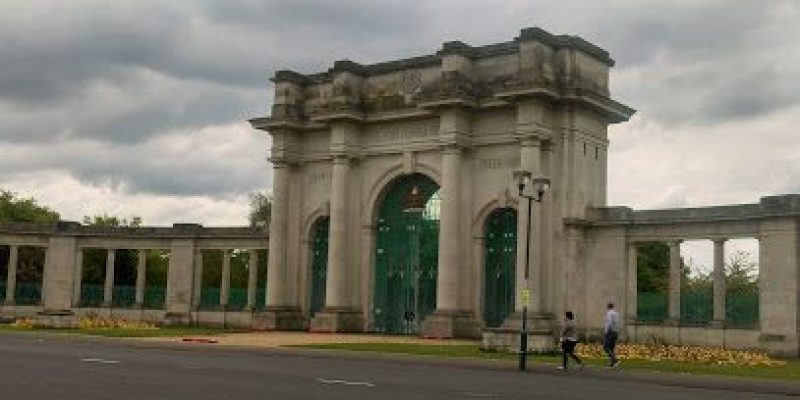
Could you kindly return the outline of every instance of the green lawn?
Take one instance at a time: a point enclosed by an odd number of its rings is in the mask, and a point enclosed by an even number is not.
[[[622,364],[624,369],[661,371],[665,372],[750,377],[800,380],[800,360],[788,360],[785,366],[758,367],[742,366],[733,366],[687,363],[668,361],[624,360]],[[438,345],[416,344],[364,343],[354,343],[350,344],[315,344],[290,346],[292,347],[339,350],[358,351],[415,355],[442,358],[462,358],[504,360],[513,361],[519,359],[516,354],[483,351],[473,345]],[[557,355],[535,355],[531,358],[536,362],[555,364],[561,362],[561,357]],[[586,364],[598,366],[605,365],[606,359],[588,359]]]
[[[236,331],[217,328],[193,327],[161,327],[156,329],[106,328],[76,329],[32,328],[22,328],[9,325],[0,325],[0,332],[41,332],[65,334],[72,334],[98,336],[113,337],[173,337],[218,335],[224,333],[230,333]]]

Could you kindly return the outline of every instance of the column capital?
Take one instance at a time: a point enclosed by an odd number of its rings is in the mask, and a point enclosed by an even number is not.
[[[680,245],[683,241],[683,239],[672,239],[672,240],[665,241],[669,247],[676,247]]]
[[[712,239],[711,239],[713,243],[718,244],[723,244],[730,239],[726,238],[714,238]]]
[[[543,140],[540,138],[536,136],[526,136],[520,138],[520,145],[523,147],[539,147],[541,148],[543,144]]]
[[[451,143],[444,143],[440,145],[440,150],[443,155],[448,155],[446,154],[454,155],[461,154],[462,151],[464,146],[454,142],[449,142]]]

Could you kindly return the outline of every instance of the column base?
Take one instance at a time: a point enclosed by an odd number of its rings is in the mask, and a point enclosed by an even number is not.
[[[467,311],[437,310],[424,319],[422,323],[421,336],[427,338],[443,339],[458,338],[472,339],[480,337],[480,326],[474,314]]]
[[[554,315],[546,313],[528,313],[526,324],[528,351],[541,353],[559,350]],[[500,328],[483,329],[482,338],[482,347],[487,350],[514,352],[519,352],[522,328],[522,312],[515,312],[508,316]]]
[[[713,328],[719,329],[723,329],[725,326],[725,321],[723,320],[712,320],[712,321],[708,323],[708,327]]]
[[[34,319],[37,326],[44,326],[50,328],[73,328],[77,326],[77,320],[72,311],[68,310],[45,310],[38,313]]]
[[[268,306],[265,311],[253,315],[253,329],[260,330],[293,331],[305,330],[307,326],[307,322],[306,318],[302,313],[299,307],[285,306]]]
[[[191,313],[187,312],[168,312],[164,315],[163,322],[165,326],[180,326],[191,325],[192,321]]]
[[[314,332],[336,333],[339,332],[350,333],[363,332],[364,322],[363,313],[355,309],[340,307],[326,307],[311,319],[309,331]]]

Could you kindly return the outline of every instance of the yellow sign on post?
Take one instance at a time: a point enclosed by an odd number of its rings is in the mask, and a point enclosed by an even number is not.
[[[530,290],[528,289],[523,289],[522,294],[522,304],[527,306],[528,305],[530,304]]]

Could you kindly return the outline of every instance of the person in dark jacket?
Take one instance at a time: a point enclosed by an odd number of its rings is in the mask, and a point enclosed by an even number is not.
[[[578,341],[574,319],[574,314],[570,311],[565,312],[565,320],[561,335],[562,359],[562,366],[558,369],[567,370],[567,366],[568,358],[572,358],[578,365],[581,370],[583,367],[583,362],[574,352]]]

